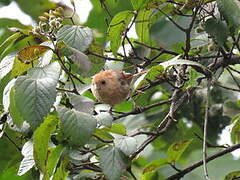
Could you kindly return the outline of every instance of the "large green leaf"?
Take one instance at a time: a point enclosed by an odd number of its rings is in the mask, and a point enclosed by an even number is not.
[[[149,33],[151,22],[150,23],[151,19],[152,11],[151,9],[143,9],[139,11],[136,19],[136,31],[139,38],[139,41],[146,43],[149,43],[150,37],[149,38]]]
[[[57,169],[56,172],[53,177],[53,180],[66,180],[69,172],[66,170],[67,162],[67,160],[65,159],[63,159],[60,165]]]
[[[108,36],[107,38],[110,42],[110,46],[113,53],[115,56],[117,53],[118,49],[122,42],[122,36],[121,36],[123,32],[127,27],[131,20],[134,14],[132,11],[123,11],[114,16],[110,23],[108,30]]]
[[[65,25],[58,31],[57,36],[57,40],[65,42],[67,45],[80,51],[83,52],[89,47],[93,40],[93,34],[91,29],[87,27],[85,27],[74,25]]]
[[[172,144],[168,149],[167,151],[168,161],[170,163],[175,163],[180,158],[182,154],[190,144],[192,140],[191,138],[190,140],[186,140],[176,143]]]
[[[240,10],[239,1],[235,0],[218,0],[217,2],[218,8],[220,12],[225,18],[231,26],[239,26],[240,24],[240,12],[239,14]]]
[[[40,169],[44,176],[46,176],[47,175],[47,171],[46,164],[48,156],[48,145],[50,140],[51,134],[51,133],[55,131],[58,121],[58,117],[55,115],[48,115],[44,120],[44,122],[38,127],[34,133],[33,137],[34,149],[33,153],[34,155],[34,159],[38,168]]]
[[[29,71],[27,76],[19,76],[17,79],[13,88],[14,93],[13,94],[10,101],[10,113],[11,115],[17,112],[21,117],[29,123],[32,129],[36,129],[41,122],[42,122],[44,117],[48,114],[55,100],[56,96],[56,85],[58,81],[60,73],[60,66],[56,61],[44,67],[38,67],[34,68]],[[16,108],[11,110],[11,103],[15,104]],[[13,116],[13,120],[16,124],[16,121]],[[19,125],[19,121],[17,124]]]
[[[65,137],[66,138],[67,138],[70,145],[81,146],[85,145],[90,139],[97,126],[97,122],[95,118],[91,115],[86,113],[77,111],[73,109],[69,110],[65,108],[59,108],[60,120],[61,118],[62,126],[62,130]]]
[[[227,39],[229,32],[227,27],[225,23],[219,19],[214,18],[210,18],[205,22],[205,26],[206,32],[210,34],[215,39],[219,46],[223,46],[224,44],[227,40]]]
[[[88,22],[87,20],[86,25],[94,29],[98,29],[97,30],[99,36],[96,36],[96,40],[101,43],[101,46],[104,46],[106,38],[107,37],[103,35],[106,33],[108,27],[108,23],[106,23],[107,17],[108,15],[105,9],[104,9],[102,5],[103,1],[109,8],[110,6],[110,13],[112,16],[113,17],[118,13],[123,11],[132,9],[130,1],[126,0],[127,1],[122,1],[110,0],[104,1],[94,0],[90,0],[92,4],[93,8],[90,13],[88,17]],[[97,20],[96,22],[96,18],[97,16]]]
[[[10,19],[6,18],[1,18],[0,21],[0,27],[1,31],[0,42],[1,45],[0,50],[0,54],[4,51],[6,47],[8,47],[11,43],[12,42],[13,42],[17,39],[15,39],[19,34],[14,35],[12,34],[15,34],[15,33],[8,30],[9,27],[23,28],[23,29],[28,27],[24,25],[23,25],[17,20]],[[3,55],[0,56],[1,57],[3,57]],[[13,35],[14,36],[10,36],[12,35]],[[25,45],[26,47],[26,44]]]
[[[61,144],[55,147],[51,148],[48,149],[48,156],[46,166],[46,173],[44,174],[44,178],[47,179],[53,175],[54,170],[56,167],[58,163],[62,153],[64,149],[64,145],[63,147]]]
[[[104,149],[100,152],[100,157],[99,155],[100,161],[100,167],[103,171],[104,174],[111,180],[119,180],[121,175],[125,172],[128,166],[129,162],[129,161],[126,155],[123,154],[118,148],[111,146]]]
[[[0,45],[0,53],[11,43],[15,41],[17,39],[22,36],[23,36],[25,35],[19,32],[17,33],[15,33],[10,36],[1,44]]]

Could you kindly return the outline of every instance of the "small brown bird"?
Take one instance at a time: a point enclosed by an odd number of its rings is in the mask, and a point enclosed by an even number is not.
[[[117,70],[107,70],[102,72],[101,72],[92,77],[92,82],[91,89],[93,94],[100,102],[111,105],[112,107],[117,104],[119,104],[126,100],[130,93],[130,84],[134,75],[123,72],[125,71]]]

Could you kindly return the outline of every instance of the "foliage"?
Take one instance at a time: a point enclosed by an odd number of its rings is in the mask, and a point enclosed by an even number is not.
[[[240,5],[238,0],[205,0],[201,1],[183,0],[170,1],[162,0],[90,0],[93,7],[86,22],[82,24],[76,17],[76,4],[71,0],[72,8],[46,0],[35,1],[17,0],[17,5],[35,21],[36,26],[26,26],[15,20],[4,18],[0,20],[0,147],[1,156],[0,179],[56,179],[133,179],[151,180],[160,179],[203,179],[204,172],[198,167],[202,166],[202,152],[203,136],[207,133],[206,143],[208,156],[204,161],[213,161],[209,166],[209,176],[215,179],[239,179],[239,164],[228,154],[240,147],[240,104],[238,99],[240,90],[240,44],[239,23]],[[130,96],[126,101],[111,108],[107,105],[98,103],[90,90],[91,77],[102,70],[111,69],[120,69],[134,74]],[[228,145],[219,144],[220,134],[227,129],[230,141]],[[0,3],[0,7],[7,6],[11,1],[5,0]],[[203,129],[205,120],[208,120],[206,133]],[[135,30],[136,34],[133,38],[130,34]],[[209,82],[210,92],[206,93]],[[221,170],[212,167],[220,166]]]

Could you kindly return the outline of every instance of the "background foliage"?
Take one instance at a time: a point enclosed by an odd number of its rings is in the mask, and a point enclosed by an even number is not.
[[[237,0],[128,0],[91,0],[92,9],[86,22],[81,24],[76,14],[74,0],[71,8],[61,3],[54,3],[47,0],[16,0],[17,5],[36,22],[36,26],[26,26],[15,20],[4,18],[0,19],[0,138],[0,179],[68,179],[140,179],[144,180],[167,179],[204,179],[202,155],[204,121],[208,120],[206,141],[208,158],[205,158],[210,178],[231,180],[240,178],[239,159],[230,155],[233,151],[240,148],[239,82],[240,68],[239,46],[240,6]],[[97,103],[90,90],[91,76],[105,69],[122,69],[127,72],[134,73],[146,70],[146,73],[134,79],[131,96],[127,101],[114,107],[112,113],[108,113],[109,106]],[[221,144],[228,137],[223,137],[223,130],[232,139],[226,144]],[[0,2],[0,6],[8,6],[12,1],[5,0]],[[128,36],[134,28],[138,37]]]

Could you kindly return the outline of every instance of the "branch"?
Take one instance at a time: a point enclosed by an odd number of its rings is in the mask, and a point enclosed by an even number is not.
[[[219,60],[215,63],[213,63],[208,66],[211,71],[215,71],[221,67],[225,68],[226,67],[230,65],[240,64],[240,57],[239,55],[235,55],[230,58],[224,58],[224,57],[217,59]]]
[[[204,129],[203,146],[203,165],[205,178],[208,180],[210,180],[208,173],[206,162],[207,152],[206,140],[207,138],[207,125],[208,123],[209,109],[210,94],[211,80],[212,79],[208,79],[207,89],[206,102],[205,110],[204,125]]]
[[[177,173],[173,175],[168,177],[167,180],[174,180],[179,179],[183,177],[190,172],[199,167],[203,165],[203,160],[199,161],[184,169]],[[240,148],[240,144],[236,144],[238,145],[234,145],[221,151],[214,154],[206,158],[206,161],[207,163],[215,159],[231,152],[235,150]]]
[[[117,117],[114,117],[114,120],[116,120],[120,118],[125,117],[129,115],[134,115],[139,114],[148,110],[155,107],[170,103],[171,101],[171,99],[167,100],[164,100],[150,105],[143,107],[139,109],[140,108],[137,108],[130,112],[126,113],[123,114]]]
[[[171,104],[169,112],[165,117],[158,127],[156,131],[156,134],[154,134],[150,136],[138,147],[136,151],[131,154],[130,157],[131,160],[135,158],[140,152],[144,150],[146,146],[152,142],[158,137],[166,132],[171,125],[174,119],[173,120],[173,115],[182,104],[188,102],[186,101],[189,96],[189,94],[193,93],[195,89],[194,88],[188,92],[184,92],[183,95],[179,89],[177,89],[175,90],[172,96],[171,101],[172,99]]]

